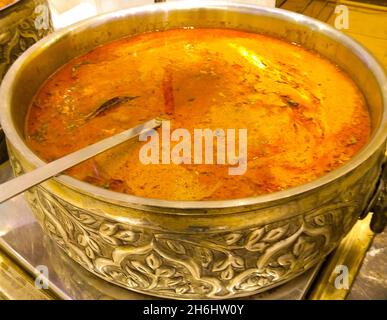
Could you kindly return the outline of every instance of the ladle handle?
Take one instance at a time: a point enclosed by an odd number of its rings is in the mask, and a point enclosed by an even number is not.
[[[161,121],[157,119],[153,119],[136,127],[127,130],[113,136],[100,141],[96,143],[44,165],[32,171],[22,175],[0,185],[0,203],[1,203],[54,176],[76,165],[101,153],[126,141],[161,125]]]

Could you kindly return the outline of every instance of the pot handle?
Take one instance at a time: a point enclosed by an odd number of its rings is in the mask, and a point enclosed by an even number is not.
[[[376,187],[374,192],[368,205],[361,216],[363,219],[369,212],[373,212],[373,214],[370,225],[372,231],[376,233],[381,233],[384,229],[387,224],[387,163],[386,160],[382,167],[382,172],[380,176]]]

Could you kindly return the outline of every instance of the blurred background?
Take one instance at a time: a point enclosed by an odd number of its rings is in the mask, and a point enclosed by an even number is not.
[[[188,1],[186,0],[113,0],[49,0],[55,29],[58,29],[86,18],[102,13],[116,10],[122,8],[150,4],[157,2]],[[274,7],[277,0],[241,0],[238,2],[251,3],[265,5]],[[195,0],[195,2],[202,1],[200,0]]]

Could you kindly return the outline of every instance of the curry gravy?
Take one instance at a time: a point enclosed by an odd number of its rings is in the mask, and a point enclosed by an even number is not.
[[[18,0],[0,0],[0,9],[9,5],[17,1]]]
[[[299,185],[315,179],[345,163],[367,143],[370,133],[370,120],[362,94],[350,78],[335,65],[314,53],[284,41],[258,34],[222,29],[181,29],[145,34],[112,42],[73,60],[52,75],[42,87],[32,103],[26,122],[26,137],[28,144],[42,159],[50,161],[160,115],[167,115],[173,128],[186,128],[191,132],[196,128],[248,129],[248,167],[245,175],[229,176],[227,165],[143,165],[139,160],[139,151],[143,143],[136,141],[124,144],[66,171],[72,177],[109,189],[139,196],[172,200],[213,200],[241,198],[270,193]]]

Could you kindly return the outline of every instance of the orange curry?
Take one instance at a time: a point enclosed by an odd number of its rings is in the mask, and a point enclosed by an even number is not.
[[[248,129],[248,155],[247,172],[239,176],[229,176],[227,165],[185,165],[141,164],[138,151],[145,142],[131,141],[102,154],[67,171],[71,176],[107,189],[139,196],[172,200],[215,200],[248,197],[274,192],[299,185],[317,178],[345,163],[366,144],[370,133],[370,120],[362,94],[350,78],[335,65],[316,54],[293,44],[263,35],[224,29],[181,29],[145,34],[112,42],[73,60],[56,72],[42,87],[32,103],[26,122],[26,138],[29,145],[42,159],[50,161],[158,116],[167,114],[173,128],[185,128],[192,132],[194,128]]]
[[[18,0],[0,0],[0,9],[13,3],[17,1]]]

